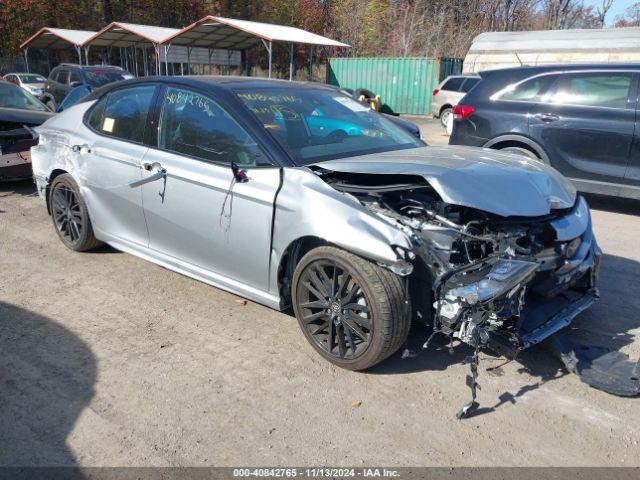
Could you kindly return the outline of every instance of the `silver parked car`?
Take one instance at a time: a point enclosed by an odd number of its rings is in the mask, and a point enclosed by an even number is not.
[[[588,206],[566,179],[547,165],[521,156],[468,147],[428,147],[393,122],[333,88],[274,80],[226,77],[167,77],[127,81],[105,87],[38,127],[39,144],[32,149],[33,167],[38,189],[52,217],[55,230],[65,246],[80,252],[103,243],[278,310],[292,306],[306,339],[324,358],[344,368],[359,370],[371,367],[394,353],[405,342],[412,321],[427,323],[437,332],[477,348],[487,346],[512,356],[561,329],[597,298],[596,281],[600,252],[592,232]]]
[[[430,110],[433,116],[440,119],[442,126],[446,128],[450,117],[453,113],[453,109],[464,96],[480,81],[480,77],[476,75],[453,75],[447,77],[441,82],[437,88],[433,90],[432,95]]]
[[[42,75],[30,73],[9,73],[4,76],[4,80],[8,81],[17,85],[26,91],[40,99],[42,99],[44,91],[44,84],[46,80]]]

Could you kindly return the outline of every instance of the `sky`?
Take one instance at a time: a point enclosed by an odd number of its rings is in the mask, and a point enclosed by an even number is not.
[[[630,6],[640,0],[614,0],[611,8],[607,14],[606,21],[607,25],[610,26],[614,23],[617,16],[623,15],[625,10]],[[593,5],[597,7],[602,4],[602,0],[585,0],[585,5]]]

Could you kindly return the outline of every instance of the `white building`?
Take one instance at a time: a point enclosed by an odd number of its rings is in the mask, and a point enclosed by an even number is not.
[[[513,32],[487,32],[476,36],[464,60],[463,73],[472,73],[487,70],[525,65],[541,65],[575,63],[640,63],[640,27],[589,29]]]

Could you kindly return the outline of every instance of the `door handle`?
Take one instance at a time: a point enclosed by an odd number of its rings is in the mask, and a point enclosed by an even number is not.
[[[533,117],[547,123],[559,120],[559,116],[555,114],[545,113],[547,114],[537,114]]]
[[[143,162],[142,166],[145,170],[150,172],[154,171],[156,172],[147,177],[129,184],[130,188],[135,188],[154,181],[166,178],[166,169],[162,167],[160,163],[156,162]]]
[[[147,171],[154,171],[166,174],[166,171],[159,162],[142,162],[142,167]]]

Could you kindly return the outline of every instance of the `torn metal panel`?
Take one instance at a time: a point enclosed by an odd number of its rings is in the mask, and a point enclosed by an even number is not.
[[[282,186],[276,197],[273,230],[272,265],[279,265],[286,250],[295,240],[305,237],[315,237],[386,265],[393,265],[405,261],[394,247],[407,251],[413,248],[410,237],[395,222],[381,218],[363,205],[354,196],[337,191],[322,180],[307,167],[285,169]],[[277,268],[271,268],[270,292],[276,294],[278,290]]]

